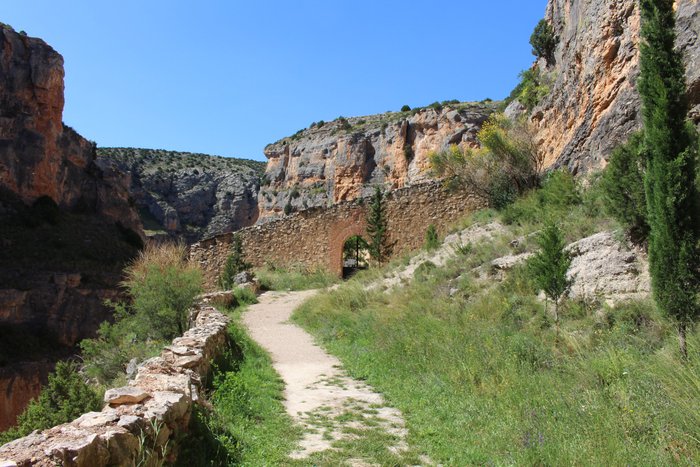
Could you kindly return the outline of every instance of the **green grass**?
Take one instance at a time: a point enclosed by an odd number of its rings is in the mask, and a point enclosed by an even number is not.
[[[188,449],[178,458],[178,465],[195,466],[243,465],[257,466],[270,465],[288,465],[288,454],[294,449],[301,435],[300,428],[296,426],[286,412],[282,403],[284,384],[273,368],[269,356],[249,338],[239,321],[241,308],[232,313],[233,321],[229,328],[233,349],[219,366],[213,379],[212,390],[209,395],[212,411],[196,413],[192,423],[193,433],[183,445]]]
[[[503,253],[504,244],[477,244],[441,268],[424,271],[423,279],[391,293],[365,290],[355,279],[335,291],[325,292],[307,302],[295,314],[293,319],[311,332],[332,353],[338,356],[353,377],[366,381],[384,394],[389,404],[403,411],[409,431],[409,444],[444,465],[496,464],[579,465],[697,465],[700,460],[700,333],[694,331],[691,362],[684,366],[679,362],[673,325],[649,301],[633,302],[611,309],[598,303],[568,302],[563,307],[561,338],[557,341],[551,320],[536,297],[525,266],[511,271],[503,282],[483,281],[473,269]],[[496,216],[507,224],[513,238],[539,230],[548,216],[556,217],[570,241],[615,225],[596,208],[599,198],[595,188],[566,201],[559,181],[527,196]],[[531,249],[528,242],[512,249]]]
[[[337,276],[323,269],[314,269],[310,270],[302,265],[298,265],[287,268],[281,268],[273,266],[268,266],[255,270],[255,274],[259,281],[262,288],[266,290],[275,290],[279,291],[292,290],[305,290],[328,287],[336,283],[340,280]]]

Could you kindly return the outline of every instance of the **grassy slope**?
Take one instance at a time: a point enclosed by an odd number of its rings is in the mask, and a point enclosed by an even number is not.
[[[339,356],[354,378],[366,379],[406,415],[411,442],[435,460],[449,465],[482,464],[585,464],[633,465],[696,464],[700,459],[700,418],[697,409],[700,398],[700,367],[697,332],[691,339],[696,346],[693,359],[685,369],[678,363],[672,326],[649,302],[633,303],[612,310],[597,304],[569,303],[564,310],[562,339],[556,343],[550,319],[544,314],[542,304],[536,300],[525,267],[514,270],[502,284],[481,283],[470,270],[509,251],[507,241],[475,246],[444,267],[424,273],[423,279],[393,293],[367,292],[355,281],[313,299],[296,312],[295,319],[318,338],[329,351]],[[499,216],[510,222],[513,237],[537,230],[548,216],[559,220],[571,241],[611,225],[603,216],[594,190],[580,199],[567,184],[557,181],[519,202]]]

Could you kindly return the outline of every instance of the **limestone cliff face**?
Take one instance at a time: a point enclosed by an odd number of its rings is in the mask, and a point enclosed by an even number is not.
[[[250,160],[161,150],[126,148],[98,148],[98,164],[114,163],[130,177],[129,191],[139,211],[149,235],[163,233],[190,243],[218,234],[232,231],[254,224],[258,217],[257,197],[260,179],[265,167],[264,163]]]
[[[95,145],[62,123],[64,79],[63,58],[42,40],[14,32],[11,28],[0,24],[0,370],[0,428],[11,424],[29,399],[36,396],[41,378],[34,361],[64,357],[80,339],[93,336],[101,322],[110,318],[112,311],[103,301],[117,298],[122,267],[136,252],[143,236],[139,217],[129,201],[127,179],[116,168],[96,164]],[[39,366],[44,369],[52,365],[43,363]]]
[[[603,167],[613,148],[626,140],[641,125],[640,98],[635,88],[639,70],[640,15],[637,0],[549,0],[545,16],[552,25],[559,40],[555,53],[555,64],[546,64],[542,59],[535,64],[550,88],[550,92],[534,110],[531,117],[538,127],[538,140],[545,154],[547,165],[566,166],[574,172]],[[697,38],[700,33],[700,5],[697,0],[679,0],[677,7],[677,45],[684,52],[691,106],[696,108],[690,113],[700,122],[700,45]]]
[[[108,172],[97,166],[94,145],[62,123],[64,79],[63,58],[42,40],[17,33],[8,28],[0,28],[0,149],[0,186],[17,195],[28,205],[41,196],[50,196],[61,208],[73,208],[79,206],[118,221],[135,231],[140,231],[140,224],[135,211],[128,204],[128,193],[119,174]]]
[[[279,216],[284,212],[301,210],[311,207],[331,205],[370,194],[376,184],[392,190],[427,180],[430,176],[428,156],[430,152],[446,148],[450,145],[477,146],[476,135],[482,124],[495,109],[495,103],[453,104],[442,107],[432,107],[406,112],[391,112],[373,116],[338,119],[332,122],[316,124],[292,136],[269,145],[265,149],[268,164],[258,198],[261,219]]]

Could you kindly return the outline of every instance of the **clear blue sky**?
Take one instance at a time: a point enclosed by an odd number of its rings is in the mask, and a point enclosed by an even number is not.
[[[41,37],[64,56],[66,72],[66,103],[63,120],[100,146],[127,146],[190,151],[263,160],[263,146],[309,125],[313,121],[399,110],[402,105],[421,106],[440,99],[476,100],[504,98],[517,82],[517,73],[533,62],[528,39],[537,21],[544,15],[546,0],[501,0],[495,3],[481,0],[383,1],[356,0],[352,1],[126,0],[114,1],[98,0],[3,0],[0,20],[32,36]]]

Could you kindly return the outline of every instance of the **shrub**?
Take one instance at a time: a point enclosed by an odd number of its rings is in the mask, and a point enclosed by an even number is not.
[[[285,215],[290,215],[293,211],[293,207],[291,203],[292,202],[287,202],[287,203],[284,207],[283,211]]]
[[[348,121],[347,119],[341,116],[337,118],[341,129],[345,131],[349,131],[352,127],[352,126]]]
[[[554,302],[554,318],[558,336],[559,328],[559,302],[561,297],[565,295],[571,286],[571,282],[567,277],[567,272],[571,262],[571,255],[565,249],[564,237],[556,224],[550,222],[538,236],[538,243],[540,250],[529,260],[528,265],[534,282],[538,289],[543,291],[548,299]]]
[[[412,147],[409,143],[404,146],[403,153],[406,160],[406,161],[410,162],[414,157],[414,152]]]
[[[234,234],[232,238],[231,252],[228,256],[223,270],[219,279],[219,284],[222,289],[229,290],[235,285],[235,276],[240,273],[250,268],[250,264],[246,263],[244,259],[242,240],[240,234]]]
[[[429,156],[432,168],[436,175],[443,177],[449,188],[461,188],[487,201],[491,206],[500,208],[512,202],[517,195],[538,185],[543,159],[542,154],[535,143],[528,125],[525,121],[512,121],[500,114],[496,114],[483,126],[478,135],[483,147],[478,150],[471,149],[461,150],[457,145],[439,153],[433,153]]]
[[[406,112],[411,111],[411,107],[407,105],[403,105],[401,108],[401,112]]]
[[[634,242],[640,244],[645,242],[649,232],[644,184],[644,139],[642,131],[632,135],[628,141],[614,150],[601,180],[601,187],[604,193],[604,200],[607,212],[624,226]]]
[[[102,383],[107,383],[119,376],[128,361],[133,358],[142,359],[157,351],[166,342],[183,333],[188,324],[188,311],[194,305],[195,297],[202,291],[202,276],[197,266],[185,259],[186,248],[179,244],[148,245],[133,263],[125,269],[126,278],[123,284],[131,297],[131,303],[115,303],[115,323],[102,323],[96,339],[86,339],[80,343],[88,373]]]
[[[82,376],[76,363],[68,361],[69,362],[58,362],[54,371],[49,375],[47,384],[42,390],[38,399],[32,401],[18,418],[18,423],[16,427],[0,435],[0,445],[14,439],[25,436],[35,430],[41,430],[72,421],[83,413],[101,410],[102,402],[100,397],[91,386],[87,384]]]
[[[426,232],[425,248],[429,251],[437,249],[440,245],[438,234],[436,228],[434,224],[430,224],[427,229]]]
[[[558,42],[558,38],[554,33],[552,26],[544,19],[542,19],[537,24],[530,38],[530,43],[532,47],[532,53],[539,58],[544,58],[548,64],[552,64],[554,61],[554,51]]]

